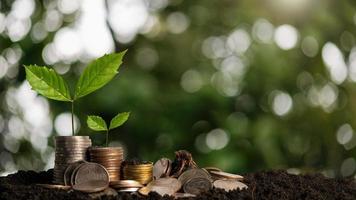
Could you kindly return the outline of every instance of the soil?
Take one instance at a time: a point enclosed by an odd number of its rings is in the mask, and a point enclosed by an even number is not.
[[[207,199],[221,199],[225,200],[232,199],[282,199],[311,199],[315,200],[324,199],[332,200],[337,199],[356,199],[356,182],[354,178],[335,179],[327,178],[320,174],[292,175],[280,169],[275,171],[270,171],[245,174],[245,178],[244,183],[248,185],[248,190],[225,192],[222,190],[211,190],[194,198],[200,200]],[[44,172],[20,171],[15,174],[0,178],[0,199],[17,200],[25,199],[32,200],[38,199],[65,200],[75,200],[90,199],[89,195],[84,193],[73,191],[67,191],[55,189],[48,189],[35,185],[38,183],[51,183],[53,170]],[[156,193],[152,193],[146,197],[136,195],[134,194],[120,193],[115,197],[101,196],[100,199],[111,200],[119,200],[123,199],[134,200],[150,200],[157,199],[163,200],[175,198],[166,196],[162,197]]]

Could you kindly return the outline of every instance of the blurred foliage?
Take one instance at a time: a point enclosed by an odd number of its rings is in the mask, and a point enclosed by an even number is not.
[[[131,111],[130,119],[124,126],[114,130],[110,136],[112,141],[117,141],[126,148],[128,157],[137,157],[152,161],[164,156],[173,158],[175,150],[184,149],[191,151],[199,166],[217,166],[233,172],[250,172],[264,169],[281,168],[305,171],[313,170],[325,172],[328,176],[353,175],[356,168],[355,154],[356,136],[352,128],[356,126],[356,107],[352,103],[356,97],[353,58],[356,62],[355,35],[356,9],[354,1],[260,0],[251,1],[215,0],[209,1],[155,0],[165,5],[149,13],[155,17],[159,26],[137,35],[132,41],[124,42],[116,37],[116,51],[129,49],[118,76],[105,87],[76,103],[75,112],[81,122],[80,135],[90,135],[95,145],[104,145],[105,134],[94,134],[85,126],[86,115],[101,115],[107,121],[121,111]],[[30,139],[13,137],[8,125],[11,118],[16,115],[23,119],[22,115],[9,108],[6,98],[10,90],[21,87],[25,78],[23,64],[70,66],[63,76],[74,85],[79,73],[90,59],[80,56],[70,62],[58,60],[55,65],[44,61],[44,47],[53,41],[58,30],[64,27],[72,27],[81,15],[79,10],[70,14],[61,14],[64,21],[55,31],[48,31],[43,40],[34,42],[30,32],[16,42],[5,27],[0,36],[1,68],[9,48],[20,49],[21,57],[2,77],[0,68],[0,123],[0,142],[1,156],[0,169],[4,172],[22,168],[42,170],[47,164],[46,155],[53,152],[53,137],[58,134],[54,128],[48,138],[48,149],[36,149]],[[56,3],[36,0],[35,9],[30,19],[32,25],[42,20],[49,9],[57,9]],[[49,100],[51,122],[60,114],[71,110],[69,105]],[[6,0],[0,3],[2,16],[8,16],[14,1]],[[277,33],[282,24],[289,24],[280,38]],[[297,41],[293,45],[293,31],[297,30]],[[231,35],[232,40],[233,51],[229,51],[229,39]],[[11,148],[11,142],[16,143],[18,148]],[[346,65],[347,78],[342,74]],[[0,28],[4,24],[0,16]],[[115,34],[115,29],[111,28],[111,34]],[[292,47],[282,48],[291,43]],[[331,67],[327,68],[330,57]],[[237,31],[235,41],[232,36]]]

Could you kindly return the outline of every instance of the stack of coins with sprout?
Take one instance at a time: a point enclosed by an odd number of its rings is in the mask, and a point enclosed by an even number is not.
[[[116,181],[120,180],[120,170],[121,164],[123,160],[123,151],[122,147],[90,147],[89,150],[90,157],[90,161],[93,162],[100,164],[105,167],[109,174],[110,180],[110,182]]]
[[[87,156],[87,150],[92,144],[91,139],[87,136],[57,136],[55,139],[55,162],[53,178],[53,182],[56,184],[64,185],[64,173],[67,167],[72,163],[83,160],[86,160]]]

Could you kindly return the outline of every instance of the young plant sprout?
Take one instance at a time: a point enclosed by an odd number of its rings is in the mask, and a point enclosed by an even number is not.
[[[87,117],[87,124],[89,128],[95,131],[106,131],[106,146],[108,146],[108,143],[109,131],[122,125],[128,120],[130,113],[131,112],[124,112],[118,114],[111,120],[109,128],[107,126],[106,122],[99,116],[94,116],[92,115]]]
[[[26,74],[26,78],[33,90],[46,97],[55,100],[60,101],[71,102],[72,126],[72,134],[74,137],[74,121],[73,117],[74,113],[74,102],[79,99],[97,90],[107,84],[117,74],[123,58],[126,52],[126,50],[122,52],[105,55],[97,59],[90,62],[84,71],[81,75],[76,85],[73,96],[67,84],[63,78],[52,69],[46,67],[34,65],[29,65],[25,66]]]

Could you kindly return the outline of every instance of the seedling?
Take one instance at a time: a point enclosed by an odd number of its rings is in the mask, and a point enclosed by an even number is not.
[[[111,120],[109,128],[108,127],[105,121],[102,117],[98,116],[93,116],[95,115],[88,116],[87,120],[87,124],[89,128],[95,131],[106,131],[106,146],[108,146],[109,135],[109,131],[118,127],[122,125],[128,120],[130,113],[131,112],[125,112],[117,114],[112,120]]]
[[[74,113],[74,102],[79,99],[99,89],[108,83],[117,74],[123,58],[127,50],[119,53],[108,54],[90,62],[84,71],[81,75],[77,83],[74,91],[74,95],[71,95],[68,85],[64,79],[58,74],[54,70],[47,67],[32,65],[25,66],[26,74],[26,78],[33,90],[46,97],[55,100],[60,101],[71,102],[71,111],[72,117],[71,121],[72,125],[72,135],[74,135],[74,121],[73,117]]]

